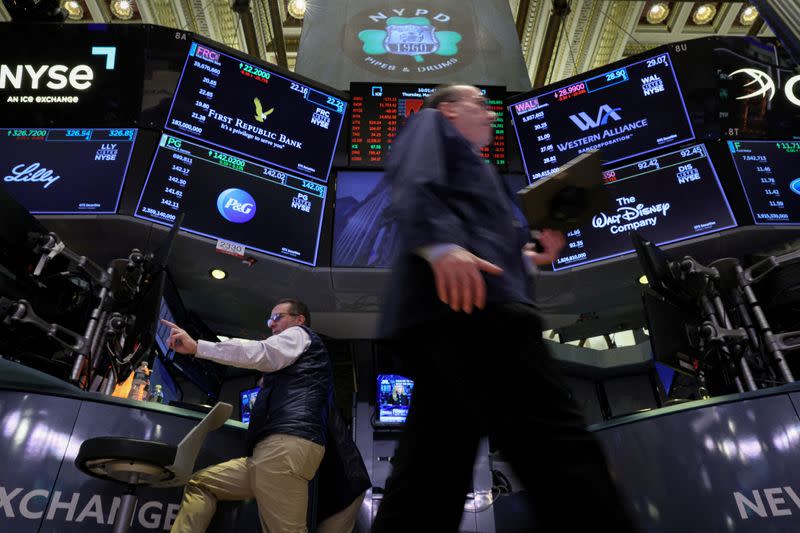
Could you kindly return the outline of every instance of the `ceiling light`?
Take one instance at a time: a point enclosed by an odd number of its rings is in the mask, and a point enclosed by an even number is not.
[[[222,280],[226,278],[227,276],[227,272],[223,270],[218,268],[214,268],[209,271],[211,277],[217,280]]]
[[[707,24],[712,21],[717,11],[717,7],[713,4],[708,3],[700,6],[696,9],[692,15],[692,19],[696,25],[702,25]]]
[[[670,12],[669,6],[663,2],[659,2],[652,5],[648,10],[646,15],[646,19],[648,23],[653,24],[659,24],[665,21],[668,16]]]
[[[306,0],[289,0],[287,8],[290,15],[294,18],[299,19],[303,19],[306,9],[307,5]]]
[[[752,6],[746,6],[742,11],[739,17],[739,22],[744,26],[751,26],[755,21],[758,18],[759,14],[756,8]]]
[[[83,18],[84,12],[83,8],[79,2],[75,0],[64,0],[61,5],[62,7],[67,13],[68,18],[72,20],[80,20]]]
[[[115,17],[124,20],[128,20],[132,18],[134,13],[132,2],[128,0],[113,0],[110,5],[110,8]]]
[[[638,280],[639,284],[644,285],[648,285],[649,283],[646,275],[641,275]]]

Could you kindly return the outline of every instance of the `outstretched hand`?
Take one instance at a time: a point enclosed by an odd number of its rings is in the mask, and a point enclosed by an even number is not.
[[[197,351],[197,342],[184,330],[173,323],[161,318],[161,322],[171,328],[171,332],[167,343],[167,347],[179,353],[190,355],[194,355]]]
[[[486,302],[486,285],[481,272],[496,275],[502,274],[503,270],[498,266],[482,259],[463,249],[459,248],[451,251],[431,262],[438,296],[440,300],[448,305],[455,311],[463,311],[470,314],[474,308],[482,309]]]
[[[542,252],[536,252],[536,246],[532,243],[526,244],[523,250],[526,257],[527,257],[537,265],[546,265],[554,262],[559,256],[566,243],[565,235],[560,231],[551,229],[544,229],[539,232],[537,239]]]

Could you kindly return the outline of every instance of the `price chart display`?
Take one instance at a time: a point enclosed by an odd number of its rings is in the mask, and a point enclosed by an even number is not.
[[[308,265],[315,265],[327,187],[319,183],[212,148],[204,147],[188,140],[163,134],[135,212],[137,217],[168,225],[173,223],[180,212],[185,213],[182,229],[207,237],[235,242],[261,252]]]
[[[416,84],[351,83],[351,99],[350,166],[354,168],[383,168],[392,142],[410,116],[422,109],[426,97],[435,90],[436,85]],[[496,113],[497,117],[493,125],[494,137],[492,144],[481,149],[481,157],[501,168],[506,167],[506,142],[503,97],[505,93],[504,87],[488,86],[478,86],[486,98],[489,108]]]
[[[694,133],[668,52],[658,55],[608,70],[601,71],[566,86],[519,96],[521,100],[508,106],[509,114],[516,132],[526,173],[531,181],[551,174],[575,157],[589,150],[601,150],[604,163],[608,164],[694,139]]]
[[[0,129],[0,168],[2,179],[0,186],[33,214],[105,214],[116,213],[124,180],[136,137],[137,129],[89,129],[85,128],[69,129]]]
[[[566,234],[567,243],[562,255],[553,265],[554,271],[611,258],[634,251],[630,233],[635,231],[656,244],[663,245],[737,226],[735,219],[706,149],[702,144],[604,171],[607,192],[611,199],[611,207],[594,215],[590,225],[572,230]]]
[[[800,141],[727,141],[754,220],[755,224],[800,224]]]
[[[254,64],[199,43],[192,43],[167,120],[167,129],[302,176],[323,181],[327,180],[346,109],[346,102],[338,97]]]

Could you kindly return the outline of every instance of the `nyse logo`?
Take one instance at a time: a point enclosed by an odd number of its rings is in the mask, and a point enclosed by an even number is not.
[[[291,206],[293,208],[310,214],[311,207],[311,203],[307,194],[299,193],[292,199]]]
[[[676,176],[677,178],[678,184],[683,184],[694,181],[700,180],[700,175],[699,170],[694,167],[691,164],[679,166],[678,172]]]
[[[329,128],[331,118],[330,111],[323,109],[318,107],[313,114],[311,120],[311,124],[327,129]]]
[[[617,112],[622,110],[619,108],[611,108],[607,103],[600,106],[597,115],[597,119],[593,120],[586,112],[581,112],[577,115],[570,115],[571,121],[579,127],[583,132],[606,124],[609,118],[613,118],[616,122],[621,120],[621,118]]]
[[[68,87],[80,91],[84,91],[90,88],[95,75],[91,66],[84,64],[70,66],[61,64],[49,65],[34,65],[30,64],[16,65],[0,64],[0,89],[29,89],[38,90],[43,86],[52,90],[62,90]],[[92,47],[91,55],[105,56],[105,70],[115,70],[116,47]]]
[[[235,188],[231,188],[222,192],[217,199],[217,208],[222,217],[231,222],[241,224],[249,221],[256,215],[256,204],[254,199],[250,194],[243,190]]]
[[[118,153],[117,144],[107,144],[103,143],[97,151],[95,155],[95,161],[115,161],[117,157]]]

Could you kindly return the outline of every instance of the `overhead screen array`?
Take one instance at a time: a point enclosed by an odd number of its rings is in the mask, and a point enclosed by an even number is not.
[[[398,132],[412,115],[422,109],[426,97],[434,91],[436,84],[395,84],[373,83],[351,83],[350,88],[351,97],[350,164],[351,168],[383,168],[391,145]],[[505,109],[503,103],[505,87],[479,86],[486,99],[490,109],[496,113],[497,117],[493,125],[494,135],[491,145],[481,149],[481,157],[501,168],[506,168]]]
[[[3,176],[2,186],[19,202],[33,214],[99,214],[116,212],[137,131],[133,129],[0,129],[0,158]]]
[[[701,144],[604,171],[607,191],[612,199],[613,207],[594,216],[591,225],[568,231],[566,249],[553,265],[555,270],[582,265],[632,252],[633,248],[629,232],[636,231],[652,242],[662,245],[737,226],[735,219],[705,147]]]
[[[544,92],[527,93],[508,107],[510,117],[516,131],[524,166],[529,179],[533,180],[556,172],[560,167],[585,151],[600,149],[607,164],[692,140],[694,134],[669,54],[665,52],[654,56],[598,73],[564,86]]]
[[[225,53],[203,44],[192,43],[167,120],[166,129],[308,178],[326,182],[346,109],[346,102],[338,97],[276,72]]]
[[[800,224],[800,141],[728,141],[728,145],[752,215],[756,224]]]

